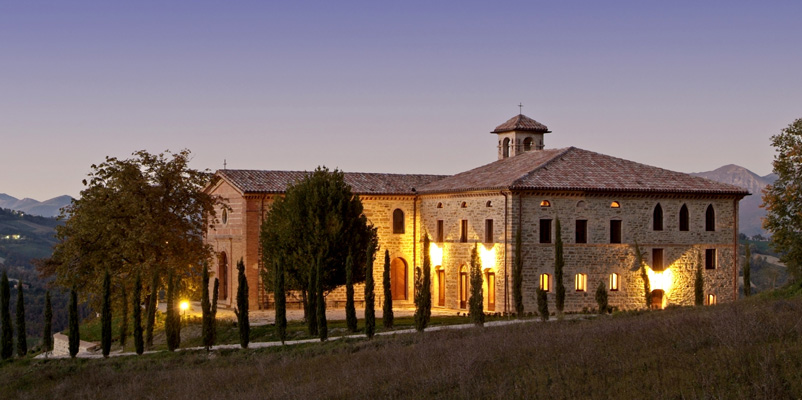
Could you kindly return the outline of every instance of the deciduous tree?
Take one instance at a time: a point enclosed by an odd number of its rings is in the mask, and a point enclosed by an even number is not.
[[[132,300],[133,320],[134,325],[133,330],[135,350],[137,354],[141,355],[144,351],[144,345],[142,324],[141,291],[142,287],[141,278],[141,274],[137,273],[134,285]]]
[[[472,322],[478,326],[483,326],[484,322],[483,301],[483,280],[481,268],[482,268],[481,261],[478,255],[478,244],[475,244],[474,248],[472,249],[470,263],[470,272],[471,294],[469,301],[469,312]]]
[[[79,350],[80,344],[80,333],[78,309],[78,296],[74,287],[70,290],[69,315],[69,326],[68,349],[71,358],[75,358]]]
[[[771,137],[771,142],[776,151],[773,163],[773,172],[777,175],[777,179],[763,190],[763,207],[768,211],[763,223],[764,228],[772,233],[771,240],[772,246],[780,255],[780,259],[786,266],[792,278],[796,280],[802,279],[802,215],[799,211],[802,207],[802,118],[796,120],[778,134]]]
[[[178,296],[178,288],[179,284],[173,273],[169,273],[168,276],[166,307],[165,333],[168,349],[171,352],[176,350],[180,345],[180,314],[177,306]]]
[[[120,337],[120,347],[124,350],[127,341],[128,331],[128,300],[125,285],[120,286],[121,296],[121,309],[120,307],[121,312],[120,329],[119,333]]]
[[[556,235],[555,244],[555,289],[556,293],[555,304],[558,315],[561,316],[563,312],[565,299],[564,272],[564,267],[563,244],[561,236],[561,226],[559,218],[556,220],[555,237]]]
[[[13,355],[13,331],[12,322],[10,314],[10,286],[7,274],[4,270],[0,282],[0,318],[2,329],[2,336],[0,339],[0,358],[5,359],[11,358]]]
[[[159,278],[157,273],[153,271],[150,288],[150,293],[147,298],[146,313],[146,345],[149,350],[153,347],[153,336],[155,325],[155,319],[157,310],[158,300]]]
[[[112,323],[111,300],[111,279],[108,270],[104,273],[103,286],[103,296],[101,318],[101,347],[104,358],[108,358],[110,352],[112,337]]]
[[[383,293],[384,297],[383,308],[383,326],[388,329],[393,327],[394,319],[391,284],[390,271],[391,266],[390,261],[389,250],[386,249],[385,252],[383,274]]]

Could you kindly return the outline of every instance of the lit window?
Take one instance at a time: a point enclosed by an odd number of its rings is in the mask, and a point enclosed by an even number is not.
[[[618,291],[619,289],[619,275],[616,273],[612,273],[609,278],[609,285],[610,291]]]
[[[587,289],[587,275],[582,273],[575,275],[575,287],[576,291],[586,291]]]
[[[466,268],[464,265],[460,268],[459,279],[459,306],[463,309],[467,307],[468,295],[468,286],[469,288],[468,273]]]
[[[492,207],[492,201],[487,201],[486,206],[487,207]]]
[[[462,202],[461,204],[461,208],[467,208],[467,204],[466,202]]]
[[[550,292],[550,286],[551,276],[545,273],[540,275],[540,288],[546,292]]]
[[[717,303],[715,294],[709,294],[707,297],[707,304],[710,305],[714,305]]]
[[[610,208],[620,208],[620,206],[619,202],[615,201],[612,201],[610,205]]]
[[[488,271],[486,275],[487,287],[487,295],[488,311],[495,311],[496,294],[495,279],[495,272]]]
[[[706,249],[705,252],[705,268],[708,269],[715,269],[716,267],[716,249]]]
[[[550,207],[551,205],[549,201],[547,200],[542,200],[540,204],[541,207]]]

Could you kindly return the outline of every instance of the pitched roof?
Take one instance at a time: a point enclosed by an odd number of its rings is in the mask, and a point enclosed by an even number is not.
[[[551,190],[584,191],[684,193],[697,194],[731,194],[744,196],[750,193],[739,187],[710,180],[597,153],[573,147],[567,148],[532,151],[495,162],[433,182],[417,190],[422,193],[437,193],[479,190]]]
[[[434,181],[444,178],[445,175],[388,174],[382,173],[362,173],[344,172],[345,182],[351,186],[353,191],[358,194],[412,194],[412,188],[418,188]],[[229,182],[237,189],[243,193],[283,193],[288,186],[302,179],[311,172],[304,171],[239,170],[226,169],[217,171],[216,174]]]
[[[522,114],[519,114],[498,126],[490,133],[501,133],[513,131],[530,131],[544,133],[551,133],[546,126]]]

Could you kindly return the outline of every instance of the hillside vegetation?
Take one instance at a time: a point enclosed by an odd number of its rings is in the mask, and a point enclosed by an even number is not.
[[[585,398],[673,398],[781,399],[802,397],[802,299],[799,286],[782,292],[773,292],[734,303],[710,307],[674,308],[658,312],[623,313],[587,321],[533,322],[502,327],[380,337],[373,340],[348,340],[271,349],[168,353],[103,360],[19,360],[0,366],[0,384],[5,396],[19,398],[162,398],[192,399],[212,396],[261,399],[272,398],[544,398],[568,399]]]

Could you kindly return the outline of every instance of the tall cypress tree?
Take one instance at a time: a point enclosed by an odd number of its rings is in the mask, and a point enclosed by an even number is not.
[[[365,273],[366,277],[365,282],[365,330],[366,336],[371,340],[375,333],[375,298],[373,272],[373,262],[377,245],[374,238],[368,245],[365,269]]]
[[[102,313],[101,320],[101,347],[104,358],[108,358],[111,346],[112,323],[111,300],[110,275],[107,269],[104,274],[103,287]]]
[[[148,303],[146,307],[146,347],[149,349],[153,347],[153,335],[155,324],[155,317],[156,313],[159,279],[158,274],[154,271],[152,278],[150,289],[150,293],[148,297]]]
[[[165,333],[169,352],[175,351],[180,345],[180,314],[176,307],[177,295],[177,282],[174,278],[173,272],[171,271],[168,276],[168,281],[166,305]]]
[[[2,327],[2,336],[0,339],[0,358],[7,359],[13,356],[13,330],[10,312],[10,284],[6,272],[3,270],[2,279],[0,282],[0,319]]]
[[[563,284],[564,272],[564,267],[563,244],[561,236],[561,226],[559,218],[556,219],[555,240],[555,286],[556,294],[555,303],[558,315],[562,315],[564,309],[565,295],[566,297],[564,282]]]
[[[75,358],[79,350],[80,342],[80,336],[77,293],[74,285],[70,292],[69,313],[69,340],[68,345],[70,357]]]
[[[283,267],[283,260],[279,259],[279,260],[274,261],[274,266],[275,276],[274,280],[275,314],[275,325],[277,330],[277,334],[283,345],[286,339],[286,330],[287,326],[286,311],[285,275]]]
[[[247,279],[245,273],[245,268],[243,260],[241,258],[237,264],[238,275],[237,308],[235,311],[238,321],[240,344],[242,348],[247,348],[249,343],[249,331],[250,333],[249,316],[248,291],[249,291]]]
[[[352,255],[349,253],[346,260],[346,305],[345,310],[347,327],[350,332],[357,332],[357,318],[355,309],[354,298],[353,275],[353,270],[354,268]]]
[[[484,322],[483,301],[483,280],[481,268],[481,261],[478,256],[478,244],[475,245],[471,253],[470,267],[471,266],[470,274],[471,290],[471,296],[469,300],[469,312],[472,322],[478,326],[483,326]]]
[[[141,274],[137,273],[134,286],[132,299],[133,321],[134,325],[133,330],[135,350],[138,355],[144,354],[144,344],[142,324],[141,293],[142,286],[141,279]]]
[[[219,282],[218,277],[214,279],[213,289],[211,309],[211,327],[212,325],[211,334],[212,332],[211,341],[212,347],[216,342],[216,321],[217,307],[219,291]]]
[[[205,263],[202,267],[202,296],[201,300],[202,318],[202,339],[203,345],[208,352],[212,346],[211,340],[212,336],[211,305],[209,289],[210,280],[208,267]]]
[[[745,256],[746,258],[743,271],[743,277],[744,293],[745,297],[749,297],[751,294],[751,253],[750,246],[749,242],[744,246],[746,247],[745,252]]]
[[[322,287],[324,263],[322,256],[318,258],[316,270],[316,287],[317,301],[316,299],[317,307],[317,323],[320,340],[323,341],[327,340],[328,336],[326,313],[326,306],[323,294],[323,285]]]
[[[516,314],[519,319],[524,316],[524,308],[522,290],[522,272],[523,268],[521,226],[519,225],[516,231],[514,256],[513,265],[513,300]]]
[[[414,315],[415,327],[419,332],[423,332],[427,326],[431,315],[431,300],[430,273],[431,265],[429,254],[429,236],[425,234],[423,243],[423,270],[417,269],[416,274],[416,287],[415,300],[416,310]]]
[[[695,305],[699,306],[704,304],[704,280],[702,270],[703,269],[701,252],[699,251],[697,259],[696,271],[694,285]]]
[[[51,299],[49,290],[47,290],[45,298],[44,323],[42,342],[42,349],[46,356],[53,350],[52,323],[52,310]]]
[[[23,291],[23,285],[22,280],[19,280],[17,286],[16,322],[17,334],[17,354],[20,358],[27,354],[27,336],[25,322],[24,300]]]
[[[126,289],[124,282],[121,287],[121,314],[120,329],[119,333],[120,337],[120,344],[121,350],[125,351],[124,350],[127,341],[128,331],[128,302]]]
[[[635,250],[635,269],[640,270],[640,274],[643,282],[644,295],[646,307],[646,309],[649,309],[651,305],[651,292],[650,281],[643,260],[643,255],[640,250],[636,240],[634,244]]]
[[[536,289],[538,312],[542,321],[547,321],[549,318],[548,299],[547,294],[548,292],[544,289],[540,287]]]
[[[394,323],[394,318],[392,302],[392,295],[390,275],[390,261],[389,250],[385,250],[384,266],[383,273],[383,291],[384,295],[383,312],[383,326],[386,328],[392,328]]]
[[[607,312],[608,308],[608,295],[607,291],[606,286],[603,281],[600,281],[596,291],[595,297],[597,302],[598,308],[598,313],[603,314]]]

